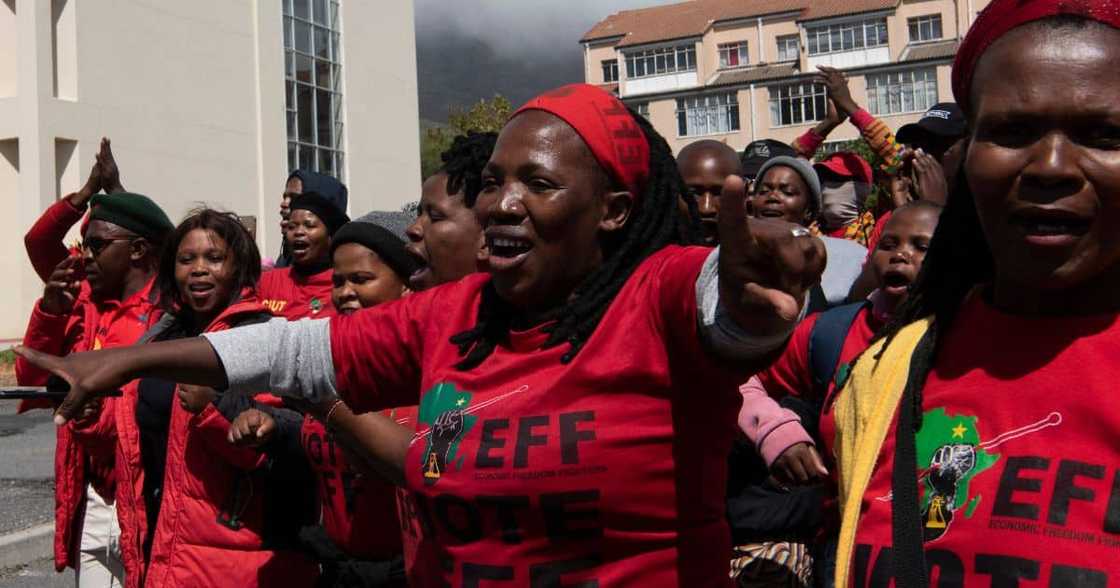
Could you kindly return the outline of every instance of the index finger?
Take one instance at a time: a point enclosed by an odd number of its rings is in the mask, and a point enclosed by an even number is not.
[[[718,228],[720,236],[721,255],[726,254],[734,256],[744,255],[754,240],[746,219],[746,183],[740,176],[732,175],[725,178],[720,197],[720,213],[718,217]]]
[[[63,425],[78,412],[87,401],[86,394],[75,387],[72,378],[57,365],[60,358],[20,345],[12,348],[15,354],[31,364],[60,378],[69,386],[69,391],[57,410],[54,420],[57,426]]]

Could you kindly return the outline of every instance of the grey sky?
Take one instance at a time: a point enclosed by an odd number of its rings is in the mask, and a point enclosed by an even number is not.
[[[583,81],[583,61],[579,38],[599,20],[620,10],[667,3],[674,0],[415,0],[419,97],[421,118],[444,122],[450,107],[463,107],[500,93],[516,105],[540,92],[567,83]]]
[[[489,42],[499,51],[507,52],[576,46],[580,36],[597,21],[612,13],[622,10],[669,3],[680,0],[415,0],[415,7],[418,35],[431,31],[452,27]]]

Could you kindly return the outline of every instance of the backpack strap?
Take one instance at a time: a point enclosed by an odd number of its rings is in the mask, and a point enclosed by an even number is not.
[[[827,298],[820,283],[817,283],[809,290],[808,297],[806,314],[811,314],[820,312],[824,312],[830,308]]]
[[[822,313],[812,328],[808,348],[809,364],[816,398],[823,402],[837,369],[847,335],[860,312],[864,307],[870,305],[869,300],[836,307]]]

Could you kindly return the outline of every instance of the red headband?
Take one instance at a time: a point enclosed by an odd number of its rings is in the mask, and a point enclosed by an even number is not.
[[[601,166],[636,198],[641,198],[649,176],[649,145],[645,136],[623,103],[612,95],[594,86],[586,84],[570,84],[547,92],[530,100],[513,114],[512,118],[527,110],[541,110],[553,114],[563,120],[577,132],[589,148]]]
[[[977,63],[984,52],[997,40],[1011,30],[1021,25],[1053,16],[1066,15],[1080,17],[1120,28],[1120,5],[1114,0],[994,0],[981,13],[968,32],[958,51],[952,70],[952,84],[955,100],[966,112],[970,111],[970,87]]]

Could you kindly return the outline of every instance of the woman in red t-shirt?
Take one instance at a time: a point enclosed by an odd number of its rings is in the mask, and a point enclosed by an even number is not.
[[[265,272],[261,278],[258,289],[264,304],[276,315],[292,321],[307,317],[323,318],[335,315],[331,301],[332,277],[330,253],[332,235],[350,219],[330,201],[316,192],[307,192],[292,198],[290,205],[291,213],[285,229],[285,242],[290,250],[291,266]]]
[[[301,425],[279,424],[266,410],[250,409],[240,414],[230,426],[229,440],[237,445],[266,446],[270,444],[301,445],[317,477],[322,529],[306,529],[302,537],[319,559],[324,571],[317,586],[351,586],[358,577],[368,586],[402,586],[406,585],[395,488],[383,478],[394,481],[402,479],[397,459],[380,454],[355,460],[354,452],[363,456],[361,439],[374,438],[374,446],[394,446],[402,459],[415,430],[416,407],[360,415],[346,419],[346,430],[325,427],[332,405],[309,405]],[[332,240],[333,280],[332,303],[342,316],[398,299],[410,292],[406,281],[418,266],[406,251],[404,241],[382,226],[364,222],[349,222],[336,232]],[[396,439],[395,445],[384,441],[388,435]]]
[[[968,119],[970,132],[964,164],[909,300],[858,363],[834,403],[842,517],[836,583],[859,586],[994,585],[1107,586],[1120,576],[1120,472],[1120,421],[1114,372],[1120,352],[1120,95],[1120,14],[1114,1],[995,0],[981,14],[960,47],[953,70],[953,93]]]
[[[274,322],[226,337],[137,348],[126,354],[53,357],[21,350],[25,356],[72,382],[71,394],[58,415],[63,421],[92,389],[105,389],[137,370],[240,390],[264,385],[312,400],[338,394],[357,412],[419,403],[420,430],[405,459],[406,484],[439,555],[439,565],[423,569],[418,584],[437,585],[598,583],[603,586],[726,586],[730,538],[723,511],[726,456],[735,431],[736,383],[782,346],[791,331],[807,289],[820,278],[824,247],[802,228],[781,221],[746,219],[744,181],[729,177],[721,193],[730,214],[721,214],[721,249],[678,246],[697,235],[695,199],[686,218],[675,211],[684,189],[669,147],[644,118],[593,85],[573,84],[531,99],[504,127],[484,175],[483,194],[490,199],[483,264],[487,272],[331,321]],[[716,351],[748,362],[733,369],[714,358]]]

